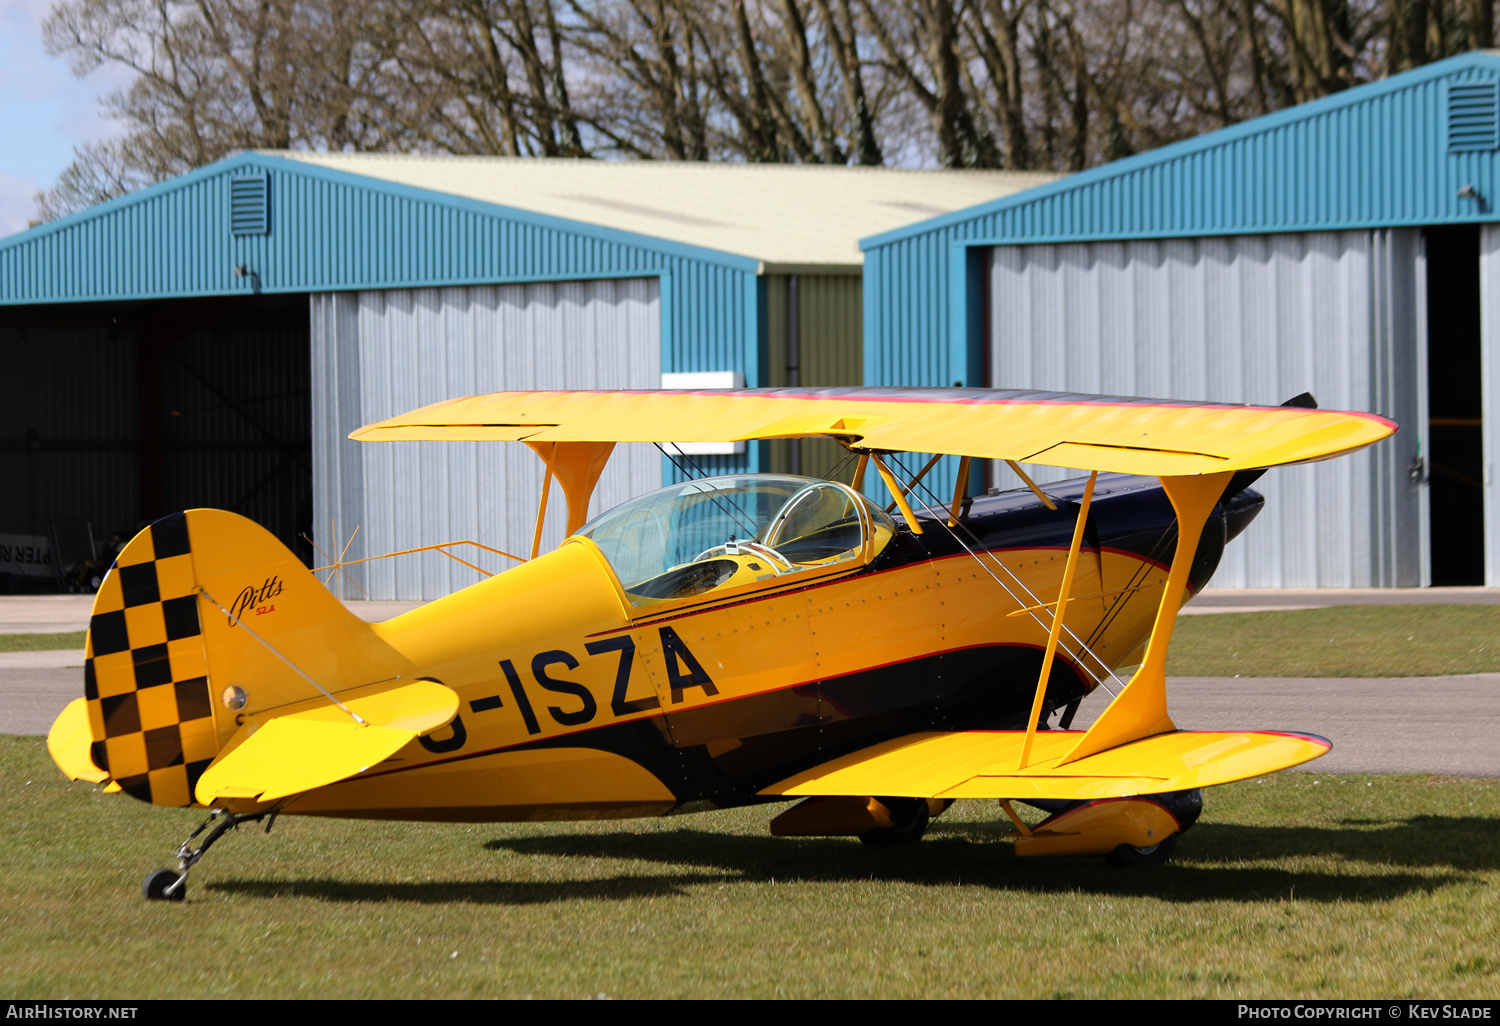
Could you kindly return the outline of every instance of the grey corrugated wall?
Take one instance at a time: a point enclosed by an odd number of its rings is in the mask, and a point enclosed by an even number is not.
[[[358,531],[345,559],[455,540],[472,540],[522,556],[528,555],[543,476],[542,463],[520,443],[352,442],[345,436],[359,426],[448,398],[510,389],[660,388],[661,333],[658,279],[646,278],[320,294],[311,296],[314,415],[314,520],[317,542],[326,551]],[[478,574],[435,552],[366,563],[350,571],[371,599],[433,599],[474,582]],[[651,445],[619,445],[590,505],[591,515],[661,484],[661,456]],[[565,517],[560,489],[553,487],[543,552],[559,544]],[[456,553],[492,571],[516,564],[466,547]],[[345,598],[365,598],[359,588],[344,584]]]
[[[991,251],[988,273],[989,375],[993,386],[1273,405],[1306,390],[1324,407],[1376,412],[1411,425],[1418,422],[1422,341],[1421,237],[1415,229],[997,247]],[[1408,431],[1371,449],[1332,461],[1271,470],[1257,486],[1268,498],[1263,515],[1226,553],[1213,585],[1236,587],[1361,587],[1427,584],[1424,494],[1407,479],[1406,468],[1416,454],[1417,432]],[[1006,488],[1020,484],[1002,463],[991,479]],[[1038,480],[1056,480],[1073,472],[1037,467]]]
[[[1481,353],[1485,523],[1485,582],[1487,587],[1500,587],[1500,225],[1490,224],[1481,229]]]

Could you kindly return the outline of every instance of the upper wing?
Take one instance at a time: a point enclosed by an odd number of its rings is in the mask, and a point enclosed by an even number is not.
[[[1220,732],[1174,731],[1133,741],[1061,766],[1059,762],[1077,743],[1080,732],[1047,730],[1036,734],[1032,759],[1024,771],[1017,768],[1025,731],[922,732],[888,741],[829,762],[762,790],[760,794],[793,796],[868,795],[933,798],[1094,799],[1169,792],[1226,783],[1297,765],[1327,753],[1332,743],[1313,735],[1283,732]]]
[[[358,440],[502,440],[540,442],[662,442],[729,441],[825,435],[841,438],[863,449],[943,453],[1155,476],[1191,475],[1243,470],[1326,458],[1368,445],[1395,432],[1396,424],[1372,414],[1284,407],[1259,407],[1056,393],[970,389],[829,388],[683,392],[617,391],[555,392],[505,392],[445,401],[358,429],[349,436]]]

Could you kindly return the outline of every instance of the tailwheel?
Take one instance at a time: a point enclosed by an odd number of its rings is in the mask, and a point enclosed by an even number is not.
[[[874,799],[886,808],[893,826],[875,828],[859,835],[860,840],[866,847],[879,848],[916,843],[924,835],[930,820],[930,812],[927,800],[918,798],[879,798]]]
[[[266,817],[267,813],[234,814],[221,810],[213,810],[205,821],[198,826],[176,850],[177,870],[158,868],[147,875],[142,886],[143,896],[148,900],[182,901],[185,897],[187,877],[191,869],[223,834],[245,821],[258,821]],[[207,829],[209,833],[195,850],[190,843]],[[276,812],[272,810],[266,829],[268,833],[275,820]]]
[[[148,900],[183,901],[186,893],[186,873],[166,868],[158,868],[147,874],[142,886],[143,896]]]
[[[1125,868],[1163,864],[1169,860],[1174,852],[1178,834],[1173,833],[1159,843],[1144,847],[1136,847],[1126,844],[1120,844],[1105,856],[1106,863],[1113,868]]]

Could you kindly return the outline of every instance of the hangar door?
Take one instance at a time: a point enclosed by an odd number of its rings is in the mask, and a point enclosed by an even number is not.
[[[345,560],[456,540],[471,540],[524,557],[529,554],[543,478],[542,463],[528,447],[512,443],[350,442],[347,433],[364,424],[449,398],[508,390],[660,387],[661,338],[658,279],[645,278],[319,294],[311,297],[313,370],[314,510],[315,539],[325,553],[349,544]],[[433,599],[480,580],[481,576],[436,552],[371,562],[349,570],[355,581],[329,585],[352,599]],[[594,496],[591,515],[661,484],[661,455],[650,445],[618,445]],[[561,542],[566,509],[559,488],[552,488],[544,552]],[[493,573],[516,563],[465,547],[455,553]]]
[[[988,254],[986,308],[987,378],[993,386],[1273,405],[1309,390],[1323,407],[1380,412],[1406,425],[1418,422],[1422,343],[1420,238],[1415,229],[996,247]],[[1266,495],[1266,508],[1249,530],[1228,549],[1213,584],[1234,587],[1388,587],[1427,584],[1425,503],[1408,470],[1417,454],[1418,432],[1404,431],[1381,445],[1334,461],[1271,470],[1256,487]],[[1013,488],[1020,483],[1003,464],[992,470],[992,484]],[[1056,480],[1069,472],[1038,469],[1041,480]]]

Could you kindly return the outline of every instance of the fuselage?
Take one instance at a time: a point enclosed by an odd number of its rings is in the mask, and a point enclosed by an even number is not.
[[[406,662],[460,694],[460,715],[449,728],[415,742],[361,777],[307,793],[289,803],[286,813],[478,821],[634,816],[759,801],[759,789],[832,758],[918,730],[1022,729],[1037,685],[1053,600],[1057,598],[1083,484],[1082,480],[1048,485],[1055,511],[1025,489],[975,500],[955,528],[943,517],[922,517],[922,533],[871,514],[865,544],[847,559],[763,574],[752,549],[703,554],[727,586],[642,599],[655,582],[627,590],[598,543],[578,536],[546,555],[376,627]],[[1095,492],[1057,660],[1048,680],[1044,716],[1063,710],[1093,690],[1099,677],[1139,661],[1175,549],[1175,517],[1155,479],[1102,474]],[[1191,577],[1194,590],[1208,581],[1226,545],[1260,510],[1261,496],[1247,489],[1219,504],[1198,548]]]

